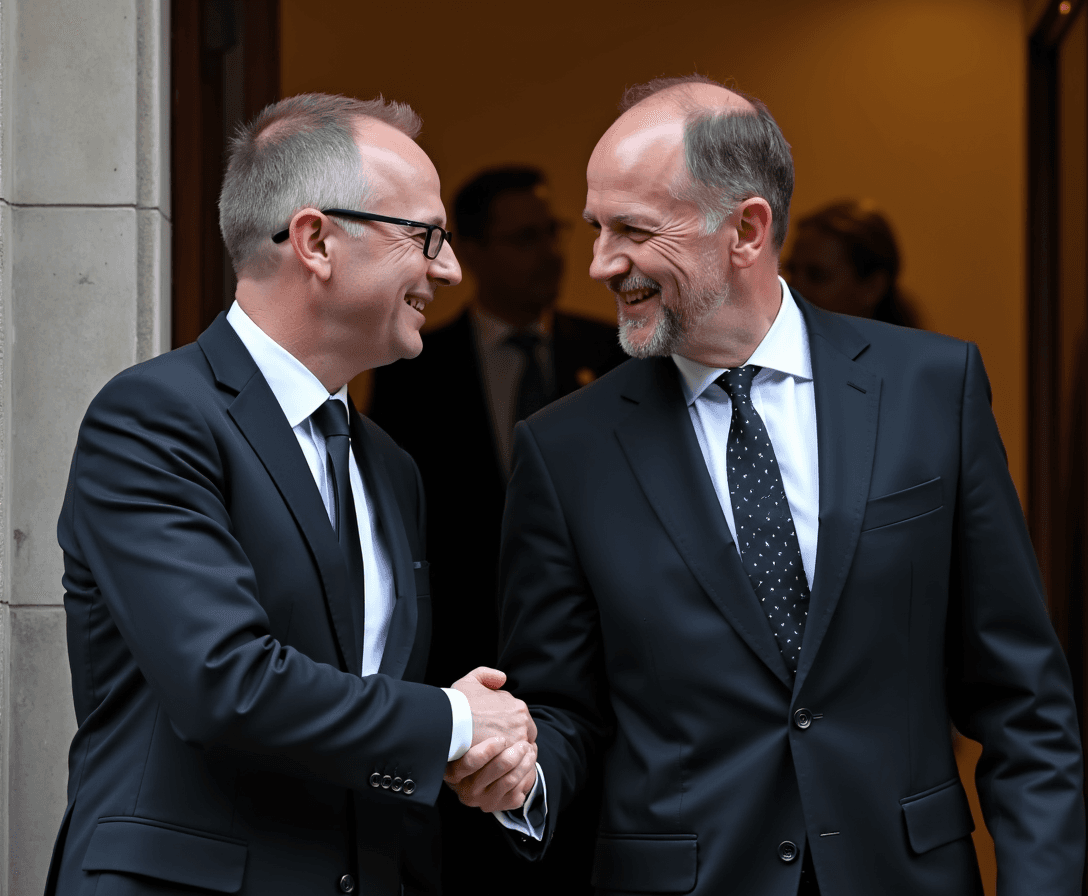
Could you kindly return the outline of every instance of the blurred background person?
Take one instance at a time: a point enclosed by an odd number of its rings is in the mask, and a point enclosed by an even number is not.
[[[900,255],[894,233],[887,218],[870,202],[847,199],[831,203],[796,221],[794,242],[784,266],[784,274],[790,285],[811,302],[827,310],[904,326],[919,327],[918,316],[899,288]]]
[[[582,387],[627,358],[618,344],[616,325],[555,311],[564,264],[560,238],[568,224],[557,219],[548,200],[545,174],[537,168],[521,166],[487,169],[472,177],[457,193],[452,204],[455,250],[460,262],[475,276],[476,292],[468,308],[452,322],[423,335],[423,353],[411,362],[376,369],[369,415],[414,457],[424,479],[435,630],[426,679],[446,682],[449,669],[463,670],[467,661],[496,662],[498,646],[497,570],[501,523],[515,423],[553,400]],[[580,798],[542,863],[528,867],[509,849],[495,820],[461,806],[452,790],[440,797],[444,892],[454,893],[515,884],[519,895],[588,892],[599,795],[589,791]]]

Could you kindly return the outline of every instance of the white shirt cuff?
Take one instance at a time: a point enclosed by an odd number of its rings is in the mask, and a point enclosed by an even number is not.
[[[536,762],[536,780],[532,789],[520,809],[493,813],[494,817],[506,828],[531,837],[537,841],[542,841],[547,811],[546,783],[540,765]]]
[[[473,732],[473,723],[470,706],[466,696],[458,690],[451,688],[442,688],[450,701],[453,720],[451,740],[448,757],[449,762],[460,758],[471,748]]]

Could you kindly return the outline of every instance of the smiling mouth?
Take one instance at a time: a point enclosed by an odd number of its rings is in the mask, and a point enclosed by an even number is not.
[[[641,303],[648,299],[658,295],[660,291],[657,289],[643,289],[639,290],[617,293],[617,297],[627,306],[633,306]]]
[[[418,297],[406,296],[404,300],[411,307],[419,313],[423,314],[427,303],[426,301]]]
[[[628,307],[636,306],[650,299],[660,295],[660,284],[650,278],[636,274],[614,278],[607,284],[619,302]]]

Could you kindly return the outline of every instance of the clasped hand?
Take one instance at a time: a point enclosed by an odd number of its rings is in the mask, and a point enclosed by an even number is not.
[[[463,803],[489,812],[516,809],[522,806],[536,781],[536,727],[525,703],[501,689],[507,679],[505,673],[485,667],[478,667],[451,686],[466,695],[472,712],[473,736],[471,748],[459,759],[448,763],[444,779],[456,792]]]

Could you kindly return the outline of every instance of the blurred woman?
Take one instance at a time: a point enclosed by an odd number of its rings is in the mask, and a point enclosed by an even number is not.
[[[904,326],[918,326],[917,316],[900,293],[897,283],[901,257],[888,219],[870,204],[854,200],[841,200],[826,206],[800,219],[796,224],[796,233],[791,252],[784,265],[784,273],[791,286],[814,304],[831,311],[880,320]]]

